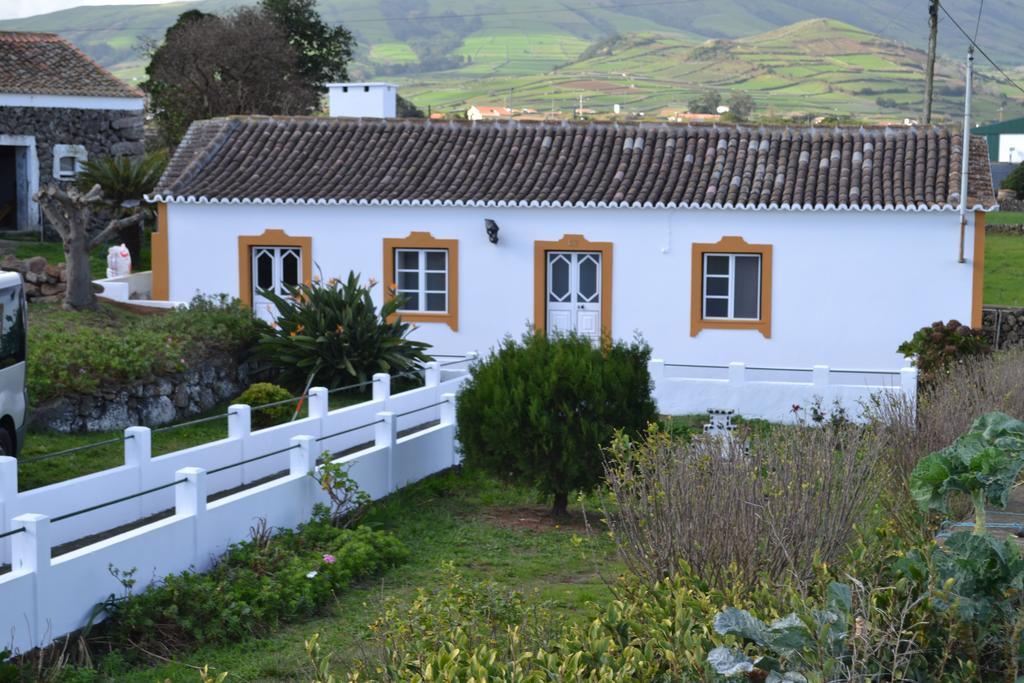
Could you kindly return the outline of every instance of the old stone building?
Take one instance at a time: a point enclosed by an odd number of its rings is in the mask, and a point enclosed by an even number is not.
[[[105,155],[135,155],[143,152],[144,97],[141,91],[120,81],[63,38],[45,33],[0,32],[0,230],[35,230],[40,226],[40,211],[31,196],[48,181],[71,182],[88,159]]]

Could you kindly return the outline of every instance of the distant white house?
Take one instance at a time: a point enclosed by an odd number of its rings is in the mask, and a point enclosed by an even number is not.
[[[918,328],[939,319],[981,323],[984,212],[994,208],[984,138],[972,139],[968,223],[962,236],[958,216],[961,143],[959,133],[941,127],[879,128],[794,128],[727,125],[397,121],[385,119],[232,117],[193,123],[150,199],[158,205],[159,229],[153,236],[153,290],[156,297],[187,301],[196,291],[236,295],[262,315],[273,315],[261,292],[316,278],[344,278],[351,270],[375,282],[378,302],[396,292],[404,297],[403,318],[418,325],[414,334],[440,352],[485,351],[505,335],[533,328],[627,338],[639,331],[662,359],[687,363],[896,368],[904,365],[895,348]]]
[[[513,117],[513,111],[509,108],[498,106],[494,107],[482,105],[471,105],[467,110],[467,120],[472,121],[507,119]]]

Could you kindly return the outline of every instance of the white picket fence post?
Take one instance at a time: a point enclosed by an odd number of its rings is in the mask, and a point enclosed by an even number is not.
[[[453,467],[460,464],[460,458],[455,436],[456,412],[456,394],[448,392],[441,395],[441,400],[445,402],[440,405],[440,425],[451,427],[451,438],[449,443],[449,447],[451,451],[451,464]]]
[[[900,369],[900,374],[901,390],[909,402],[915,415],[916,411],[918,384],[918,369],[915,367],[905,367]]]
[[[310,389],[308,397],[308,417],[322,420],[322,419],[329,411],[329,393],[327,389],[323,387],[314,387]]]
[[[44,627],[49,613],[47,607],[48,585],[51,569],[51,538],[50,517],[42,514],[29,513],[16,516],[12,520],[12,529],[22,527],[26,530],[12,537],[12,572],[28,571],[34,574],[33,613],[28,616],[30,622],[28,625],[33,643],[42,646],[48,644],[49,636]]]
[[[135,426],[124,429],[124,463],[127,467],[136,468],[136,491],[141,491],[151,486],[149,469],[152,456],[152,434],[150,428]],[[139,518],[146,516],[146,512],[144,496],[140,496],[133,502]]]
[[[377,373],[372,376],[373,383],[372,386],[372,401],[385,401],[385,406],[391,395],[391,376],[386,373]]]
[[[0,533],[7,531],[11,528],[8,523],[8,517],[12,514],[18,493],[18,477],[17,460],[11,456],[0,456]],[[7,555],[6,551],[7,543],[0,541],[0,563],[6,562]]]
[[[375,447],[387,447],[386,456],[386,490],[388,494],[394,492],[394,454],[397,435],[395,413],[387,411],[377,413],[378,422],[375,426]]]
[[[248,449],[252,427],[252,411],[250,406],[246,404],[233,404],[228,407],[228,439],[238,439],[240,443],[238,450],[238,458],[240,462],[248,457]],[[237,474],[232,475],[237,478],[238,485],[248,481],[245,471],[246,465],[241,465]]]
[[[814,365],[812,369],[812,383],[816,389],[823,390],[830,385],[830,367],[827,365]]]
[[[426,387],[435,387],[439,385],[441,380],[441,364],[437,361],[432,361],[424,364],[424,378]]]

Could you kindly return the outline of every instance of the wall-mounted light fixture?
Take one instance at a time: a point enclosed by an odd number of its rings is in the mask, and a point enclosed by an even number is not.
[[[486,231],[489,241],[493,244],[498,244],[498,239],[499,227],[495,221],[489,218],[485,220],[485,225]]]

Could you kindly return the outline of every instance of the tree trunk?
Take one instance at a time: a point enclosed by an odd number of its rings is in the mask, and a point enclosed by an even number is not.
[[[77,234],[72,235],[64,244],[67,282],[67,288],[64,301],[64,308],[75,309],[92,308],[96,306],[96,299],[92,283],[88,244],[83,230]]]
[[[556,492],[554,496],[554,502],[551,513],[553,517],[560,518],[568,517],[568,492],[561,491],[563,492]]]

